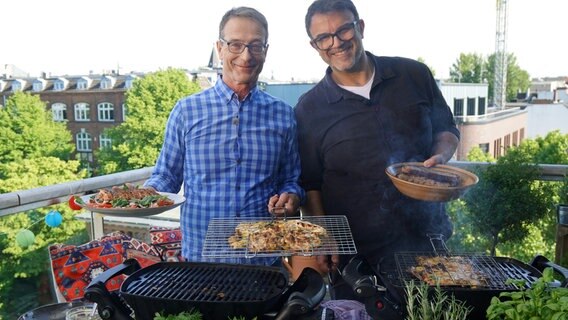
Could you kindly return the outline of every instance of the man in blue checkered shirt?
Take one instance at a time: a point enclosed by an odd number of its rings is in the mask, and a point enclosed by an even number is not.
[[[266,217],[273,213],[296,213],[304,196],[304,191],[299,185],[300,165],[297,147],[296,124],[291,106],[259,89],[256,82],[264,64],[268,48],[268,31],[266,18],[255,9],[244,7],[230,9],[221,20],[216,47],[223,64],[222,78],[218,79],[214,87],[180,100],[173,109],[167,122],[163,147],[151,177],[144,185],[160,191],[178,193],[183,183],[186,200],[181,209],[182,253],[185,259],[192,261],[212,261],[230,263],[278,264],[279,258],[206,258],[201,255],[208,226],[212,218],[229,218]]]

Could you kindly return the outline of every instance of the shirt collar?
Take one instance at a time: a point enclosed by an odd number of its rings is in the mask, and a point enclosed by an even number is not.
[[[366,50],[366,55],[373,60],[375,68],[375,73],[373,82],[372,87],[373,88],[379,84],[384,80],[396,77],[396,73],[395,73],[389,60],[382,59],[376,56]],[[329,103],[335,103],[341,100],[346,98],[350,93],[343,89],[338,86],[333,79],[331,75],[332,71],[331,67],[327,67],[326,72],[326,76],[324,77],[324,81],[326,96]]]
[[[216,82],[214,89],[221,98],[227,103],[229,103],[232,99],[236,99],[238,100],[237,94],[222,80],[222,75],[219,75],[219,79]],[[250,99],[255,96],[259,89],[258,90],[258,85],[255,85],[251,90],[245,99],[246,100]]]

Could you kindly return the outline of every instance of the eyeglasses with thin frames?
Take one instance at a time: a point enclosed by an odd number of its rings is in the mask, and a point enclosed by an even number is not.
[[[336,37],[340,40],[344,42],[349,41],[355,36],[355,28],[358,24],[359,20],[358,20],[347,23],[338,28],[336,32],[332,33],[327,33],[321,34],[316,37],[312,39],[311,44],[320,50],[328,50],[332,48],[334,44],[334,38]]]
[[[261,54],[265,52],[268,46],[268,44],[256,43],[246,44],[242,42],[238,41],[230,41],[232,42],[226,41],[227,40],[220,38],[222,39],[218,39],[223,43],[227,45],[229,52],[236,54],[240,54],[244,52],[245,48],[249,48],[248,49],[251,54],[255,54],[257,55]]]

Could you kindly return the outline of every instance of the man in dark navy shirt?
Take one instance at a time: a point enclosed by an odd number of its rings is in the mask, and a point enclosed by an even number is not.
[[[311,45],[328,65],[325,77],[311,90],[301,97],[295,110],[298,125],[300,154],[302,167],[301,182],[308,196],[303,212],[308,215],[346,215],[359,253],[375,264],[391,258],[394,252],[405,250],[432,250],[427,233],[443,234],[447,239],[452,233],[452,225],[445,211],[443,203],[417,201],[404,196],[398,192],[385,174],[385,168],[394,162],[419,161],[428,167],[448,162],[456,150],[460,135],[451,112],[427,66],[414,60],[397,57],[378,57],[364,50],[362,42],[365,26],[351,0],[317,0],[308,9],[305,22]],[[337,299],[352,299],[352,290],[341,283],[341,279],[337,277],[332,296]],[[332,261],[340,267],[351,257],[335,256]]]

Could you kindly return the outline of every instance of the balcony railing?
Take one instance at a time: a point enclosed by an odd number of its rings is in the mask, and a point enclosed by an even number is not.
[[[7,215],[43,207],[62,202],[66,202],[71,195],[78,195],[96,191],[96,190],[126,183],[142,183],[151,175],[152,167],[145,168],[112,174],[90,178],[48,186],[2,194],[0,194],[0,218]],[[538,166],[540,170],[540,180],[549,181],[562,181],[568,174],[568,165],[557,165],[543,164]],[[103,216],[95,213],[91,217],[92,236],[96,238],[103,235]],[[451,164],[461,168],[471,170],[475,167],[491,165],[491,163],[487,163],[456,161],[452,161]]]
[[[58,203],[67,201],[71,195],[76,195],[92,193],[102,188],[108,188],[117,185],[128,183],[140,184],[150,177],[153,167],[134,170],[102,176],[31,189],[0,194],[0,219],[5,216],[17,213],[44,207]],[[545,181],[562,181],[568,174],[568,165],[539,165],[540,173],[539,179]],[[104,216],[96,213],[91,213],[91,237],[98,238],[104,235],[103,229],[105,221]],[[473,170],[475,167],[492,165],[489,163],[467,162],[460,161],[452,161],[450,164],[464,169]],[[52,296],[57,298],[57,302],[61,302],[65,299],[60,299],[55,288],[55,281],[51,278]],[[153,223],[160,217],[152,216],[154,217],[147,217]]]

